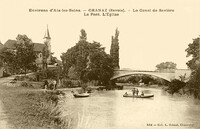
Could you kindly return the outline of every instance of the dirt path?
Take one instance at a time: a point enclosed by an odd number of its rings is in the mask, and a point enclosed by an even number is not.
[[[4,112],[3,108],[3,104],[1,100],[3,98],[0,98],[0,129],[12,129],[11,125],[8,124],[7,119],[6,113]],[[11,77],[1,78],[0,79],[0,89],[2,85],[8,82],[15,77],[12,76]]]

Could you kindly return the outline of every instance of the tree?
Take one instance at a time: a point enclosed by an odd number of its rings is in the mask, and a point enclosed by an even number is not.
[[[112,36],[111,46],[110,51],[110,55],[112,59],[113,63],[115,69],[119,69],[120,68],[119,65],[119,41],[118,36],[119,38],[119,32],[117,28],[115,32],[115,37]]]
[[[191,74],[190,80],[189,80],[187,85],[188,85],[189,90],[191,94],[193,94],[194,97],[200,99],[200,67],[199,65],[197,69],[196,67],[196,71],[195,69]]]
[[[84,72],[85,67],[86,69],[87,57],[89,54],[89,44],[91,44],[86,41],[87,39],[87,35],[85,31],[85,30],[82,29],[81,32],[80,38],[78,43],[74,46],[71,48],[67,50],[67,52],[62,54],[61,58],[63,62],[64,68],[64,72],[67,73],[68,73],[69,69],[73,66],[74,67],[74,71],[77,75],[79,79],[82,79]]]
[[[172,62],[163,62],[157,65],[156,66],[157,70],[160,71],[174,71],[176,68],[176,64]]]
[[[111,55],[106,54],[104,50],[99,49],[95,49],[94,51],[90,53],[89,59],[89,63],[88,61],[85,75],[85,78],[91,81],[92,80],[98,80],[100,85],[108,85],[108,83],[113,74],[113,67],[112,60],[110,56]]]
[[[192,70],[196,70],[197,69],[200,62],[199,61],[199,57],[200,59],[199,54],[199,50],[200,52],[199,46],[200,38],[194,38],[192,43],[189,43],[188,47],[185,51],[187,52],[186,58],[187,57],[193,56],[191,57],[193,58],[186,63],[188,67]]]
[[[169,85],[168,90],[169,94],[170,92],[173,96],[174,93],[178,93],[180,89],[184,88],[186,85],[186,83],[180,80],[176,79],[174,79],[174,81],[173,79]]]
[[[153,82],[153,80],[152,76],[148,75],[143,75],[142,78],[142,82],[145,84],[150,84],[148,83]]]
[[[37,66],[36,68],[36,64],[35,61],[37,57],[36,54],[36,52],[34,50],[34,45],[31,40],[32,39],[30,39],[25,35],[18,35],[16,39],[17,39],[17,42],[15,46],[16,46],[16,58],[17,62],[16,62],[20,69],[22,69],[25,74],[26,74],[28,70],[36,70]]]
[[[180,89],[184,89],[185,92],[184,86],[185,87],[186,87],[189,92],[196,98],[200,99],[200,67],[200,59],[199,54],[200,50],[199,46],[200,42],[200,38],[196,38],[195,40],[194,38],[192,43],[189,43],[188,47],[185,51],[187,52],[186,58],[187,57],[193,56],[191,57],[193,58],[186,63],[188,67],[192,70],[189,81],[186,84],[182,81],[178,80],[174,80],[171,82],[173,82],[169,88],[169,90],[173,93],[171,94],[179,92]],[[184,80],[184,76],[181,77],[181,79]]]
[[[10,49],[5,48],[1,49],[0,53],[2,60],[2,61],[4,68],[5,72],[9,74],[17,73],[18,68],[19,69],[17,64],[16,55],[16,51],[15,51],[11,49]]]
[[[133,84],[137,83],[141,80],[141,76],[139,76],[135,75],[137,76],[132,76],[128,77],[127,82],[129,82]]]
[[[195,98],[199,98],[200,100],[200,60],[199,62],[200,58],[200,54],[199,56],[200,50],[200,38],[195,38],[197,39],[193,39],[193,43],[191,43],[189,44],[187,49],[185,50],[187,53],[187,57],[192,56],[192,59],[190,60],[186,63],[187,65],[192,71],[190,78],[190,81],[189,79],[187,86],[188,84],[189,91],[190,89],[191,94],[193,94]]]
[[[81,30],[81,35],[78,43],[76,43],[76,45],[71,48],[67,50],[67,52],[62,54],[61,58],[63,62],[64,68],[65,73],[74,73],[73,76],[74,77],[78,76],[78,79],[84,82],[86,82],[92,80],[97,80],[102,83],[105,84],[107,83],[111,76],[113,72],[112,62],[110,57],[109,55],[105,53],[105,49],[101,46],[101,44],[97,42],[89,43],[87,40],[87,35],[84,29]]]

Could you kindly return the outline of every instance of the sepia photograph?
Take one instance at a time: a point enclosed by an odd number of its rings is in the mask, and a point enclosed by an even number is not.
[[[16,1],[10,0],[0,0],[0,129],[200,129],[200,17],[200,0],[128,0],[124,1],[120,0],[58,0],[20,0]]]

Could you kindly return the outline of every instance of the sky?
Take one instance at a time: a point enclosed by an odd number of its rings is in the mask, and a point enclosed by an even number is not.
[[[99,42],[106,48],[106,52],[109,53],[111,44],[111,36],[115,35],[116,27],[119,31],[120,63],[120,68],[127,68],[137,70],[155,70],[157,64],[168,61],[171,61],[177,64],[178,69],[187,69],[186,62],[191,58],[187,58],[185,50],[188,46],[189,43],[192,43],[193,39],[199,37],[200,33],[200,7],[199,9],[200,1],[198,0],[125,0],[127,1],[119,0],[72,0],[20,0],[16,1],[6,0],[0,0],[0,41],[4,44],[9,39],[16,39],[18,34],[26,34],[34,42],[39,43],[43,43],[43,38],[48,24],[51,40],[52,51],[57,58],[60,59],[60,55],[76,44],[79,39],[81,29],[85,29],[88,41],[91,42],[95,41]],[[102,16],[102,14],[104,12],[90,12],[95,9],[107,9],[107,13],[114,13],[120,16]],[[124,10],[124,12],[109,12],[109,9],[117,9]],[[44,9],[49,11],[47,12],[40,12],[38,11],[30,12],[29,9],[39,10]],[[80,12],[73,12],[68,10],[71,9],[80,10]],[[52,9],[61,10],[60,12],[51,12]],[[160,12],[159,9],[166,10],[169,12]],[[99,13],[101,16],[94,16],[94,13]],[[67,12],[62,12],[62,9],[69,11]],[[157,12],[153,12],[156,8]],[[143,10],[151,10],[145,12]],[[90,16],[83,16],[87,14]]]

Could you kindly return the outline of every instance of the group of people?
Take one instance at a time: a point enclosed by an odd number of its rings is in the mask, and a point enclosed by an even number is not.
[[[139,90],[137,88],[133,88],[132,92],[133,94],[133,96],[138,96],[139,94]],[[145,93],[141,92],[141,96],[144,96],[144,94]],[[129,93],[126,92],[125,94],[127,95]]]
[[[132,92],[134,97],[136,94],[138,97],[139,91],[137,88],[133,88]]]
[[[57,88],[57,81],[55,80],[45,80],[44,83],[44,89],[47,90],[56,90]]]

